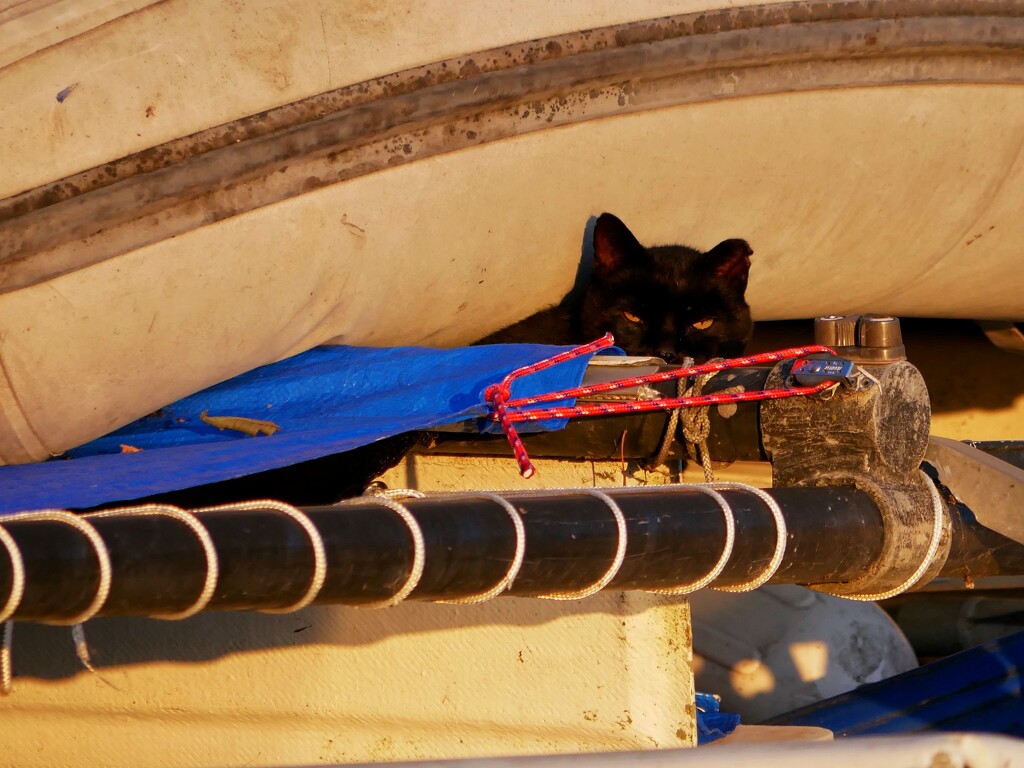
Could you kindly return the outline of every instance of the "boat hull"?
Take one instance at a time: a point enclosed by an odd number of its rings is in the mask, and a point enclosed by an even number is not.
[[[12,152],[0,207],[0,361],[0,460],[12,464],[60,453],[205,386],[327,341],[366,345],[460,345],[558,301],[572,284],[590,218],[606,209],[620,215],[646,243],[685,242],[702,248],[734,235],[748,239],[755,249],[748,297],[757,320],[859,311],[925,316],[1016,319],[1024,317],[1017,253],[1024,231],[1017,203],[1024,191],[1024,16],[1010,3],[880,1],[865,3],[772,3],[745,10],[709,10],[696,2],[691,13],[631,22],[608,3],[583,10],[549,9],[500,32],[476,17],[443,44],[431,39],[423,10],[413,14],[423,28],[402,26],[399,2],[386,13],[313,18],[311,9],[272,4],[252,15],[213,3],[173,2],[142,8],[7,65],[0,73],[0,93],[23,106],[3,130]],[[204,11],[233,31],[226,51],[184,21]],[[228,65],[247,74],[245,93],[228,91],[211,72]],[[124,49],[117,72],[96,59]],[[372,56],[384,41],[395,43],[393,60]],[[632,11],[633,19],[665,11],[653,3]],[[396,44],[414,37],[413,52]]]

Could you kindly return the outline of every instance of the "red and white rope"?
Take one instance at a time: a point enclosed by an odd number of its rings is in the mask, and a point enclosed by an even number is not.
[[[572,388],[525,398],[511,399],[511,385],[517,379],[584,355],[590,354],[612,346],[614,342],[612,334],[605,334],[602,338],[512,371],[498,384],[492,385],[485,390],[484,398],[493,408],[492,418],[499,422],[512,448],[523,477],[529,479],[536,471],[514,426],[515,422],[587,417],[715,405],[814,395],[836,386],[836,382],[825,382],[810,386],[728,393],[724,392],[702,395],[542,408],[527,408],[539,404],[579,398],[626,388],[719,372],[735,368],[767,364],[815,353],[835,353],[830,348],[819,345],[793,348],[750,356],[717,361],[636,377]]]

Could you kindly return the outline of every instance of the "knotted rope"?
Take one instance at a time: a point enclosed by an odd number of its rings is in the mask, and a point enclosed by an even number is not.
[[[834,353],[830,348],[818,345],[794,348],[739,358],[713,361],[699,365],[564,390],[527,398],[511,399],[511,386],[514,380],[580,356],[605,349],[614,344],[614,336],[607,334],[602,338],[513,371],[498,384],[492,385],[485,390],[484,398],[493,408],[492,419],[499,422],[512,448],[524,479],[532,477],[536,471],[514,426],[514,422],[573,418],[685,408],[813,395],[835,387],[837,383],[829,381],[811,386],[792,387],[744,392],[726,391],[669,398],[542,408],[527,408],[539,404],[571,399],[653,383],[712,375],[728,369],[773,363],[814,353]]]

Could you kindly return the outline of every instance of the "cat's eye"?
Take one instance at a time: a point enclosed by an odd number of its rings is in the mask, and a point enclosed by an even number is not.
[[[698,330],[705,330],[711,327],[714,322],[714,318],[706,318],[692,324],[692,327]]]
[[[641,323],[641,318],[627,311],[624,311],[623,314],[626,319],[632,323],[638,324]]]

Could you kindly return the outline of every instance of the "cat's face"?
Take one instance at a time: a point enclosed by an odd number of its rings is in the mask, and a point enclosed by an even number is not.
[[[584,299],[580,320],[582,333],[588,338],[596,338],[609,330],[613,333],[617,344],[632,355],[653,355],[675,363],[687,355],[700,362],[716,357],[733,357],[742,354],[752,330],[750,311],[744,299],[752,250],[744,240],[726,240],[705,254],[685,246],[643,247],[619,219],[610,214],[602,214],[595,225],[593,276]]]

